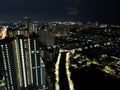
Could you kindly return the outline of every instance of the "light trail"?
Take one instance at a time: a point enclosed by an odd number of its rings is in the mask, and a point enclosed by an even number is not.
[[[70,52],[66,53],[66,70],[68,81],[70,90],[75,90],[74,87],[74,85],[71,79],[70,80],[71,74],[71,72],[69,70],[69,63],[70,65],[69,58],[69,53]]]
[[[59,51],[59,53],[56,64],[55,65],[55,77],[56,81],[55,82],[55,90],[59,90],[60,87],[59,82],[59,67],[61,54]]]
[[[74,87],[74,85],[71,79],[70,80],[71,74],[69,70],[69,63],[70,65],[69,58],[70,57],[69,54],[70,54],[69,50],[59,50],[59,53],[56,64],[55,65],[55,81],[56,79],[55,84],[55,90],[60,90],[59,77],[59,67],[61,54],[63,52],[67,52],[66,55],[66,64],[65,62],[66,68],[66,72],[69,85],[70,90],[75,90]],[[74,50],[71,50],[71,53],[74,53]]]

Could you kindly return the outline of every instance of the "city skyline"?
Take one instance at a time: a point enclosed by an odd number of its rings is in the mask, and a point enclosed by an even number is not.
[[[101,90],[108,88],[115,90],[118,90],[120,87],[120,32],[120,25],[113,25],[94,23],[90,22],[86,23],[78,22],[51,22],[45,23],[47,22],[32,21],[31,17],[25,17],[25,22],[4,21],[0,21],[0,60],[0,90],[44,90],[86,90],[87,85],[89,89],[96,90],[99,86]],[[101,81],[103,83],[97,83]]]
[[[120,7],[119,5],[120,1],[118,0],[96,0],[98,1],[94,0],[6,0],[1,0],[0,3],[1,3],[0,8],[0,20],[20,20],[22,19],[23,21],[23,17],[26,16],[30,17],[36,20],[45,21],[51,21],[60,20],[67,21],[71,20],[76,21],[96,21],[111,24],[120,24],[119,19],[120,19],[119,17],[120,13],[118,12]]]

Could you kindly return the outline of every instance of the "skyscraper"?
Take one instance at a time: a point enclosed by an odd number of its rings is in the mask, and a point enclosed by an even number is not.
[[[1,52],[0,53],[2,57],[4,70],[6,78],[6,86],[7,90],[22,90],[26,89],[28,90],[28,87],[31,86],[32,88],[36,88],[36,90],[40,87],[43,87],[45,89],[46,80],[45,76],[46,77],[45,65],[40,55],[39,42],[39,41],[35,35],[30,35],[29,37],[25,37],[22,35],[17,35],[15,38],[10,41],[9,39],[8,42],[1,42],[0,45]]]
[[[29,64],[27,62],[28,58],[26,58],[26,53],[27,51],[25,47],[26,43],[25,40],[26,42],[27,37],[24,37],[23,35],[20,35],[16,36],[16,37],[13,42],[13,47],[14,45],[13,50],[14,48],[14,53],[13,53],[15,57],[15,60],[17,69],[16,70],[18,77],[19,86],[22,87],[27,88],[28,84],[27,70],[28,70],[27,64]]]
[[[46,80],[45,75],[46,77],[45,69],[45,65],[40,55],[40,49],[39,45],[40,47],[39,43],[40,44],[38,39],[36,39],[36,35],[31,35],[28,40],[29,52],[30,57],[30,61],[31,71],[30,69],[31,73],[31,80],[34,86],[40,87],[39,86],[44,88],[45,84],[46,84]]]
[[[4,73],[5,79],[5,88],[8,90],[18,90],[17,75],[15,68],[16,69],[15,63],[15,59],[13,54],[14,50],[13,52],[13,47],[11,41],[14,39],[6,38],[8,39],[4,39],[0,41],[0,56],[2,60],[1,63],[2,61]]]
[[[30,18],[25,16],[25,19],[26,23],[25,21],[26,27],[29,31],[30,32],[31,32],[33,27],[32,26],[32,22]]]

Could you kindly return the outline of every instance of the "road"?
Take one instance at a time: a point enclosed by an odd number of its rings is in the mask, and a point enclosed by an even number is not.
[[[57,61],[55,65],[55,76],[56,80],[55,85],[55,90],[75,90],[74,87],[74,85],[71,79],[70,80],[71,74],[69,70],[69,55],[71,51],[73,53],[75,51],[63,50],[59,50],[59,53]]]

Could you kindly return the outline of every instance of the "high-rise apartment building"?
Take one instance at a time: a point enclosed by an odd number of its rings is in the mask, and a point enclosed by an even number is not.
[[[1,61],[1,62],[3,66],[3,70],[5,71],[3,71],[5,79],[5,86],[6,90],[18,90],[17,75],[16,70],[15,59],[13,53],[14,53],[13,48],[13,47],[12,43],[13,39],[3,39],[5,40],[1,40],[0,43],[0,56],[2,60]]]
[[[31,70],[30,69],[31,73],[31,80],[34,86],[40,87],[39,86],[41,87],[42,85],[43,89],[46,83],[45,80],[46,80],[45,65],[40,55],[40,49],[39,45],[40,47],[39,43],[40,44],[38,39],[34,39],[36,38],[35,34],[34,36],[30,36],[28,40],[29,54],[30,58],[30,62]]]
[[[35,88],[36,88],[36,90],[41,87],[45,90],[46,80],[46,76],[45,65],[40,55],[39,42],[39,40],[33,35],[28,36],[30,37],[25,37],[22,35],[17,35],[14,39],[10,40],[5,40],[3,39],[0,44],[0,54],[2,58],[3,62],[4,71],[5,77],[6,82],[5,85],[7,89],[8,90],[22,90],[26,89],[29,90],[28,87]]]
[[[47,45],[48,46],[52,46],[56,43],[55,42],[54,32],[49,30],[39,30],[40,41]]]
[[[32,22],[30,18],[25,16],[25,22],[26,20],[25,24],[27,29],[31,32],[33,27],[32,26]]]

